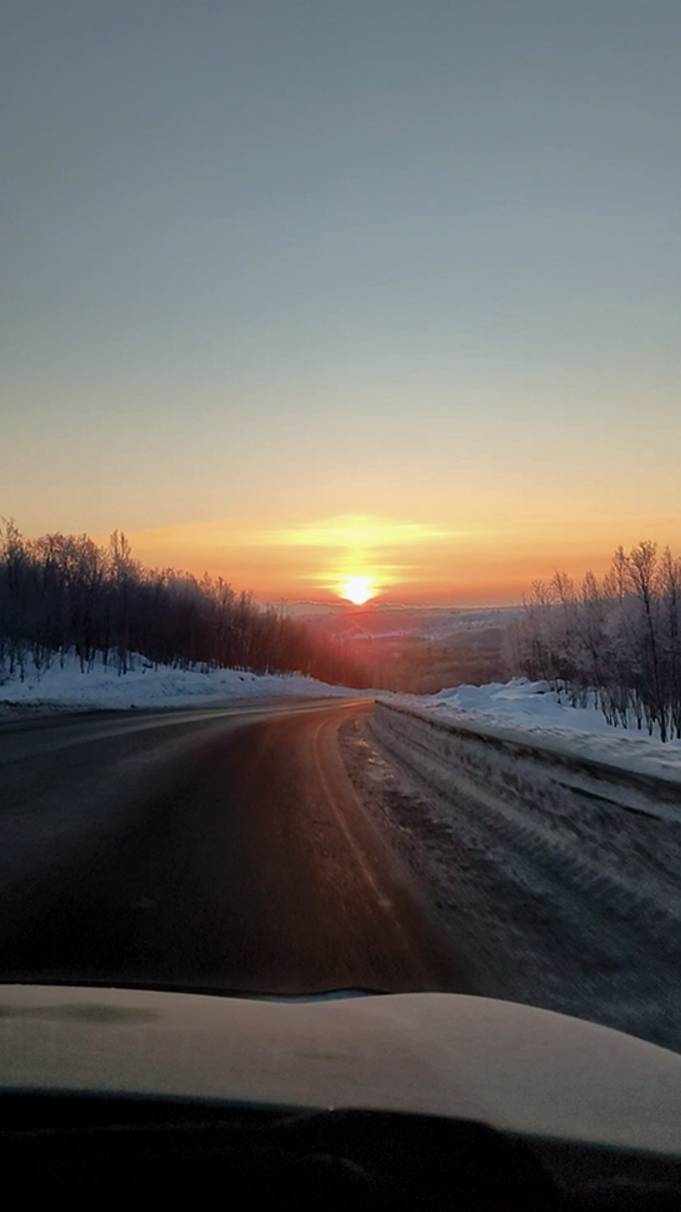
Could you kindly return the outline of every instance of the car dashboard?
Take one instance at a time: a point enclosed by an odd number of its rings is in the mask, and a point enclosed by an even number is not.
[[[5,1184],[15,1182],[23,1197],[58,1193],[79,1199],[161,1197],[216,1198],[236,1207],[263,1200],[297,1208],[474,1209],[512,1212],[528,1209],[677,1209],[681,1204],[681,1056],[620,1033],[541,1010],[462,995],[414,994],[291,1003],[137,990],[14,986],[0,988],[0,1161]]]

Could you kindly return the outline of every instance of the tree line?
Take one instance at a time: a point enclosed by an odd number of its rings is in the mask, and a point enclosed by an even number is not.
[[[655,543],[644,540],[627,553],[621,547],[615,552],[610,569],[601,580],[589,571],[579,586],[563,573],[555,573],[550,582],[535,582],[520,619],[512,626],[510,638],[511,659],[514,670],[534,680],[546,680],[574,706],[597,705],[610,725],[643,729],[662,740],[681,739],[681,560],[666,549],[660,554]]]
[[[100,546],[86,535],[49,534],[33,539],[25,538],[11,520],[0,530],[0,671],[23,677],[31,667],[39,672],[69,654],[75,654],[84,673],[99,659],[124,676],[137,653],[153,664],[204,670],[234,668],[256,672],[301,673],[326,681],[360,687],[368,684],[362,663],[348,657],[343,645],[311,634],[306,625],[287,616],[285,608],[259,607],[249,593],[236,591],[222,577],[196,576],[172,568],[147,570],[135,559],[125,535],[115,530],[106,546]]]

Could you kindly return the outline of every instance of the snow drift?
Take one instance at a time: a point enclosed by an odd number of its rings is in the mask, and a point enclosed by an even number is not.
[[[0,704],[7,709],[24,706],[67,709],[128,709],[132,707],[179,707],[222,703],[227,700],[262,697],[349,696],[361,693],[341,686],[330,685],[302,675],[257,675],[251,672],[227,669],[204,672],[194,669],[179,669],[168,666],[155,667],[138,654],[131,657],[131,667],[125,675],[97,660],[91,669],[81,672],[79,660],[73,655],[68,655],[61,664],[57,657],[49,668],[39,673],[34,670],[26,673],[23,682],[18,675],[0,681]]]
[[[681,741],[662,743],[642,730],[613,728],[596,706],[574,707],[559,698],[546,682],[530,682],[525,679],[514,679],[510,682],[473,686],[464,685],[442,690],[433,696],[391,695],[382,700],[397,709],[403,709],[431,720],[454,726],[468,733],[477,733],[577,761],[582,760],[601,764],[621,771],[681,780]]]

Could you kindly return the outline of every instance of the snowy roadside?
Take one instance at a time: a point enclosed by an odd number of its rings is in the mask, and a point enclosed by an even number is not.
[[[481,719],[460,726],[420,708],[408,707],[401,695],[398,703],[378,704],[370,720],[348,721],[343,730],[344,751],[351,779],[425,892],[432,913],[459,952],[477,992],[563,1011],[619,1028],[681,1050],[681,785],[671,777],[594,768],[568,756],[565,746],[555,753],[517,741],[522,730],[516,725],[513,741],[486,734]]]
[[[641,730],[613,728],[595,706],[573,707],[558,697],[545,682],[530,682],[524,679],[515,679],[506,683],[492,683],[481,686],[460,686],[427,696],[396,694],[382,696],[392,707],[452,726],[456,729],[534,748],[571,760],[582,759],[631,773],[679,780],[681,797],[681,740],[663,743]]]
[[[345,697],[359,695],[363,692],[321,682],[301,675],[262,675],[236,670],[214,670],[206,673],[163,666],[155,668],[138,655],[132,657],[132,668],[120,676],[112,667],[105,668],[99,659],[91,669],[81,673],[78,659],[71,655],[66,657],[62,666],[56,657],[50,668],[39,673],[29,668],[23,681],[17,676],[0,679],[0,714],[7,716],[39,712],[108,709],[183,707],[207,705],[242,699],[280,697]]]

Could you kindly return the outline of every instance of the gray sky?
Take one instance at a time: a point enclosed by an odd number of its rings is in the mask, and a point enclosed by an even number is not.
[[[405,514],[429,519],[508,506],[545,511],[558,495],[565,510],[577,494],[576,464],[585,499],[616,515],[644,503],[668,518],[678,507],[680,214],[681,4],[656,0],[416,2],[157,2],[153,0],[3,4],[1,228],[5,287],[1,314],[5,446],[0,507],[28,528],[139,528],[271,512],[296,519],[357,512]]]

